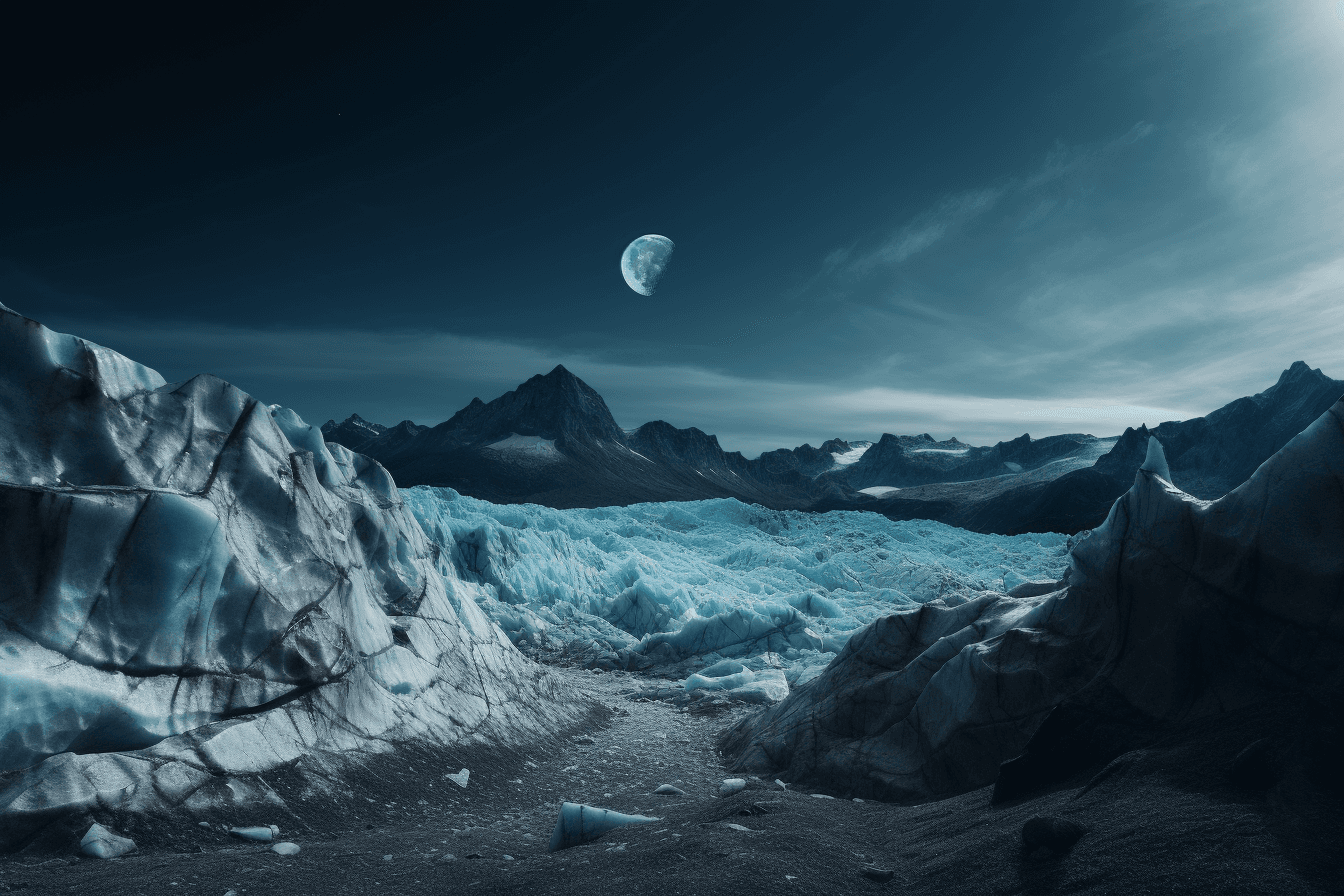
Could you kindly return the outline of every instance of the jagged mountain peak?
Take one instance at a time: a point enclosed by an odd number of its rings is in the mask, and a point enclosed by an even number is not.
[[[562,380],[567,379],[572,379],[577,381],[579,378],[571,372],[562,364],[557,364],[550,372],[545,375],[545,378]]]
[[[352,414],[339,424],[332,418],[319,428],[325,436],[341,433],[354,437],[363,436],[371,438],[384,433],[388,431],[388,427],[368,421],[357,414]]]
[[[1334,381],[1318,368],[1311,368],[1306,362],[1298,360],[1283,371],[1279,377],[1273,388],[1289,388],[1305,386],[1309,387],[1324,383],[1330,383]]]
[[[516,435],[555,440],[561,445],[600,441],[622,442],[623,435],[601,396],[583,381],[562,365],[558,365],[548,373],[534,375],[515,389],[487,403],[476,399],[438,428],[460,444],[479,445]]]
[[[1297,360],[1284,370],[1280,376],[1280,380],[1293,376],[1299,376],[1305,373],[1310,373],[1321,374],[1320,369],[1312,368],[1303,360]]]

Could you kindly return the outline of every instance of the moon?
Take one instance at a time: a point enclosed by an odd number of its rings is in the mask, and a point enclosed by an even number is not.
[[[655,234],[648,234],[633,240],[625,249],[621,259],[621,271],[627,285],[637,293],[646,296],[653,294],[670,261],[674,248],[674,243],[667,237]]]

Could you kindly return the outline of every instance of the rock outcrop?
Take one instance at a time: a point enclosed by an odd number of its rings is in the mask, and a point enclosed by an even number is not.
[[[1152,438],[1130,490],[1115,502],[1104,523],[1073,547],[1068,573],[1053,593],[1023,599],[988,593],[955,606],[937,602],[878,620],[857,634],[819,678],[795,690],[785,702],[738,723],[721,741],[735,768],[891,800],[922,801],[993,783],[1001,763],[1020,755],[1048,714],[1061,705],[1076,716],[1156,727],[1245,705],[1275,693],[1296,692],[1330,715],[1344,706],[1344,400],[1340,400],[1266,462],[1243,485],[1215,502],[1196,499],[1173,485],[1160,444]]]
[[[403,504],[392,479],[377,462],[324,442],[321,433],[284,408],[266,405],[212,375],[169,385],[155,372],[100,346],[52,331],[0,305],[0,765],[8,773],[0,800],[0,845],[15,845],[55,817],[97,811],[200,811],[258,796],[243,777],[304,758],[335,775],[348,760],[423,738],[439,744],[504,742],[540,735],[573,721],[586,705],[519,654],[476,607],[470,585],[461,582]]]

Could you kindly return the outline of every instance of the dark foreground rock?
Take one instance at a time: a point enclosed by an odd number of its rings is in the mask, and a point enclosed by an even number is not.
[[[910,801],[938,798],[992,783],[1002,763],[1024,753],[1048,712],[1062,704],[1074,719],[1063,739],[1116,722],[1122,729],[1105,738],[1115,752],[1140,743],[1176,720],[1203,717],[1283,693],[1301,694],[1327,714],[1344,703],[1344,429],[1344,401],[1339,401],[1255,472],[1248,482],[1217,502],[1199,501],[1167,481],[1170,470],[1155,438],[1129,492],[1115,503],[1105,523],[1076,545],[1060,591],[1030,599],[988,595],[953,606],[938,602],[879,620],[856,634],[824,673],[777,705],[736,725],[720,742],[736,770],[784,777],[842,793]],[[1112,758],[1093,754],[1083,764]]]

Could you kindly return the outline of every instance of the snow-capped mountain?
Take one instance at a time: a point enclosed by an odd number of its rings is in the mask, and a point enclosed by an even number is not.
[[[406,421],[388,430],[357,417],[324,427],[324,437],[382,461],[401,486],[436,485],[496,503],[536,503],[557,508],[590,507],[728,497],[774,509],[873,510],[895,520],[932,519],[981,533],[1076,532],[1098,525],[1140,465],[1149,431],[1145,426],[1111,439],[1076,433],[1033,439],[1028,434],[990,446],[970,446],[954,438],[884,434],[876,443],[840,440],[766,452],[753,460],[722,449],[714,435],[657,421],[622,432],[599,394],[561,365],[488,403],[476,399],[443,424],[429,429]],[[1344,389],[1344,384],[1298,361],[1267,391],[1236,401],[1199,419],[1165,423],[1150,432],[1167,444],[1173,469],[1197,497],[1213,499],[1246,480],[1256,467],[1324,411]]]
[[[358,453],[364,453],[361,448],[374,440],[384,437],[382,444],[398,443],[430,428],[405,420],[393,427],[388,427],[367,421],[357,414],[353,414],[339,424],[334,420],[328,420],[320,429],[325,441],[342,445]]]
[[[873,499],[868,507],[894,519],[932,519],[980,532],[1007,534],[1048,531],[1074,533],[1100,525],[1116,499],[1125,493],[1144,458],[1150,434],[1166,445],[1171,471],[1191,495],[1208,500],[1217,499],[1246,481],[1255,470],[1293,437],[1320,416],[1344,393],[1344,384],[1299,361],[1284,371],[1274,385],[1259,394],[1235,400],[1203,417],[1128,430],[1116,439],[1081,446],[1075,453],[1020,474],[905,489]]]
[[[904,488],[932,483],[966,481],[1033,470],[1052,461],[1073,455],[1099,442],[1095,436],[1084,434],[1064,434],[1033,440],[1028,433],[1013,440],[986,447],[969,446],[955,438],[939,442],[927,433],[917,436],[900,436],[887,433],[842,473],[840,477],[856,489],[888,487]]]
[[[858,497],[845,483],[821,477],[836,465],[836,456],[852,455],[855,446],[833,439],[818,450],[806,445],[792,451],[777,451],[749,461],[738,452],[724,452],[715,437],[695,428],[680,429],[658,420],[628,432],[621,430],[601,396],[562,365],[547,374],[536,376],[489,403],[476,399],[444,423],[417,433],[392,429],[359,444],[358,450],[381,461],[400,484],[444,486],[494,503],[538,503],[557,508],[626,505],[639,502],[732,497],[774,508],[810,508],[824,502],[840,505]]]

